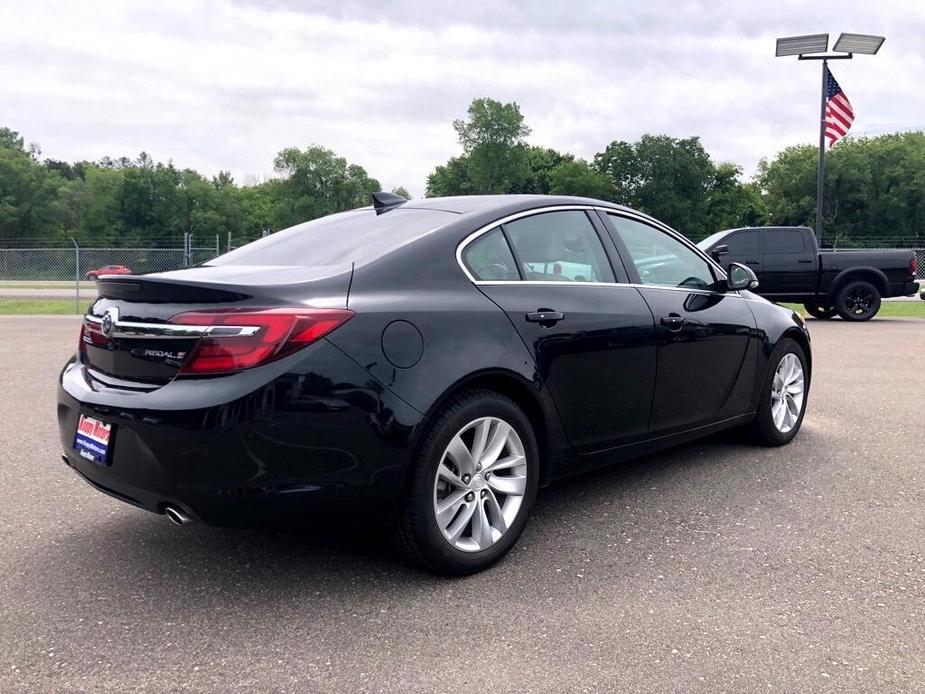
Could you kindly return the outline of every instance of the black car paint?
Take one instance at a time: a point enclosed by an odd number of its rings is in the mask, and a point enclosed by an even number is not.
[[[732,245],[730,252],[720,256],[722,263],[737,262],[746,264],[755,271],[760,281],[757,293],[779,301],[805,302],[819,302],[825,305],[832,305],[839,289],[851,280],[860,279],[869,281],[876,287],[882,297],[912,296],[920,289],[909,272],[910,263],[915,256],[912,250],[879,251],[873,250],[839,251],[819,250],[814,232],[806,227],[757,227],[726,230],[714,235],[697,245],[705,252],[712,253],[719,247]],[[734,241],[739,235],[758,233],[759,244],[755,252],[738,253],[734,249]],[[768,234],[788,233],[787,242],[773,252],[766,249]]]
[[[357,316],[322,340],[282,360],[232,375],[207,378],[178,378],[149,389],[126,389],[125,383],[94,371],[75,356],[60,375],[58,414],[61,441],[68,464],[100,490],[157,513],[171,504],[208,523],[225,525],[327,505],[395,503],[424,431],[447,399],[464,387],[489,387],[511,396],[534,423],[542,451],[542,482],[675,444],[750,420],[770,355],[785,335],[800,341],[809,355],[809,335],[799,317],[748,292],[711,293],[626,286],[563,286],[555,296],[543,285],[477,286],[456,263],[456,248],[473,232],[510,215],[544,208],[579,205],[624,211],[596,200],[534,196],[505,196],[500,198],[438,199],[407,204],[459,210],[457,220],[377,260],[317,281],[297,283],[236,283],[230,270],[205,267],[138,278],[141,290],[114,283],[92,307],[97,316],[112,304],[150,321],[210,304],[151,300],[161,282],[165,291],[195,297],[200,289],[238,293],[235,305],[265,306],[295,303],[348,306]],[[109,466],[84,461],[71,447],[80,413],[116,424]],[[566,317],[548,329],[523,323],[522,312],[541,308],[560,309]],[[621,377],[633,386],[627,402],[600,403],[602,386],[617,391]],[[618,252],[619,239],[604,244],[619,279],[634,280]],[[383,337],[397,320],[412,324],[418,337],[405,330],[384,354]],[[682,313],[690,322],[676,333],[657,322],[665,311]],[[680,407],[671,407],[669,391],[683,379],[693,379]],[[695,374],[683,367],[691,349],[708,361]],[[639,416],[647,399],[658,426],[654,430]],[[610,312],[614,325],[593,316],[593,307]],[[611,233],[603,217],[594,223],[605,240]],[[657,382],[659,354],[671,365]],[[592,355],[591,367],[575,365],[576,355]],[[405,362],[404,352],[419,353]],[[402,336],[413,344],[404,350]]]

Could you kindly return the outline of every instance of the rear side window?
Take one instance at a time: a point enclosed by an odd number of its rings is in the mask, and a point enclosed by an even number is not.
[[[729,253],[733,255],[738,255],[757,254],[759,251],[759,233],[756,231],[746,231],[733,234],[726,243]]]
[[[378,216],[373,209],[359,209],[327,216],[277,232],[209,261],[207,265],[326,266],[345,266],[353,262],[359,266],[384,255],[458,218],[457,214],[438,210],[422,209],[395,209]]]
[[[602,244],[593,226],[585,213],[579,209],[538,214],[505,224],[504,229],[521,264],[525,281],[593,282],[615,282],[615,278]]]
[[[786,230],[779,229],[763,231],[763,252],[767,254],[770,253],[802,253],[806,250],[804,238],[801,232],[794,230]]]
[[[467,246],[463,253],[463,261],[470,272],[477,280],[487,281],[508,280],[520,280],[517,265],[509,246],[500,229],[496,229],[481,236]]]

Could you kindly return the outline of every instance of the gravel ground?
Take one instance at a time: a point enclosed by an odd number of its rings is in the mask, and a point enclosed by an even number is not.
[[[240,531],[180,527],[96,493],[60,462],[54,408],[54,378],[77,340],[74,317],[0,318],[0,368],[7,395],[0,403],[0,691],[253,691],[422,692],[476,690],[482,692],[680,691],[687,692],[924,691],[925,682],[925,490],[923,422],[925,320],[882,319],[865,324],[811,322],[816,372],[803,431],[788,448],[755,448],[731,436],[718,437],[555,485],[541,494],[533,520],[513,554],[491,571],[459,581],[436,578],[403,564],[382,541],[328,526],[297,529]]]

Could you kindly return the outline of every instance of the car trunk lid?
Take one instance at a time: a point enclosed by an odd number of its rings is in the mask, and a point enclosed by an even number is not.
[[[351,268],[271,266],[202,266],[184,270],[141,276],[130,276],[101,280],[98,284],[99,297],[86,314],[81,333],[80,351],[90,376],[105,386],[146,390],[159,387],[175,378],[195,347],[205,338],[240,336],[251,337],[259,333],[264,322],[251,326],[210,324],[235,322],[226,319],[211,321],[219,314],[234,316],[260,310],[277,313],[286,307],[332,309],[345,309],[351,274]],[[178,316],[195,313],[193,322]]]

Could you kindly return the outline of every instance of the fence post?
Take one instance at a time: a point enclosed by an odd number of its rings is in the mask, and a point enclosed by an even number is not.
[[[227,235],[227,241],[226,252],[230,252],[232,249],[232,232],[228,230]]]
[[[72,236],[72,241],[75,248],[75,314],[80,314],[80,249],[78,244]]]
[[[216,258],[219,254],[220,256],[220,237],[218,233],[216,233],[215,238],[215,256]]]

